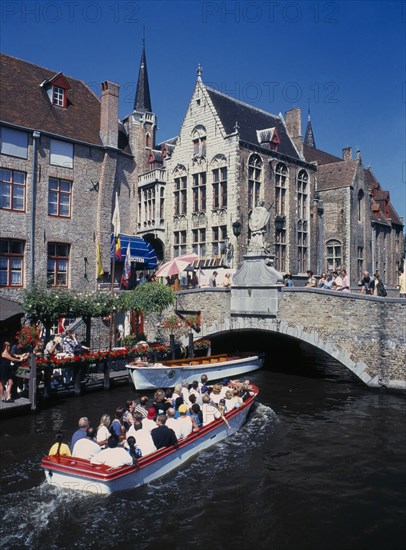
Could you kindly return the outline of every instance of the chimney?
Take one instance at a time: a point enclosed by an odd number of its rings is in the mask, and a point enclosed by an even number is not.
[[[302,155],[303,147],[303,142],[301,132],[301,111],[300,107],[298,107],[293,109],[286,112],[286,125],[289,135],[297,149]]]
[[[106,81],[101,83],[101,92],[102,90],[101,105],[100,134],[103,145],[117,148],[118,144],[118,115],[119,93],[119,85],[108,81]]]
[[[352,147],[344,147],[342,150],[342,157],[344,161],[352,160]]]

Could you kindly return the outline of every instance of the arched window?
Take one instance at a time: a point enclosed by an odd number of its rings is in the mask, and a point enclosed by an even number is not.
[[[248,209],[251,209],[255,207],[260,197],[261,182],[262,176],[262,160],[258,155],[254,154],[250,156],[248,164]]]
[[[145,140],[145,145],[146,147],[150,147],[150,134],[148,133],[146,133]]]
[[[297,184],[297,199],[298,219],[302,220],[307,219],[308,195],[308,175],[305,170],[301,170],[298,175]]]
[[[275,215],[285,215],[286,211],[286,206],[285,202],[286,198],[286,189],[287,169],[286,165],[282,163],[277,163],[275,171]]]
[[[211,164],[212,168],[212,175],[213,197],[213,209],[222,208],[227,208],[227,162],[226,158],[222,155],[217,155],[213,160]]]
[[[326,244],[326,249],[327,271],[333,271],[341,269],[342,265],[342,247],[340,241],[336,240],[329,240]]]
[[[207,135],[205,127],[201,125],[199,125],[194,128],[192,132],[193,150],[193,155],[195,158],[200,157],[206,157],[206,139]]]

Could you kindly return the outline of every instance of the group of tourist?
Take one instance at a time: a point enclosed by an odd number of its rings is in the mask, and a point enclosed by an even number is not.
[[[317,280],[312,270],[307,270],[307,279],[304,287],[319,288],[327,290],[333,290],[343,292],[350,292],[350,284],[345,268],[339,272],[335,271],[328,273],[323,272]],[[383,297],[387,296],[387,292],[384,284],[378,272],[371,276],[369,272],[365,271],[359,285],[361,288],[361,294],[366,295],[382,296]],[[406,275],[401,267],[398,272],[399,276],[399,281],[398,285],[400,298],[406,298]],[[288,273],[284,277],[286,287],[294,287],[292,274]]]
[[[138,465],[138,458],[146,456],[163,447],[178,446],[178,442],[216,419],[221,419],[229,426],[226,413],[241,406],[253,393],[248,379],[244,381],[224,379],[222,383],[217,383],[210,386],[206,375],[202,375],[200,382],[194,381],[191,385],[186,382],[165,391],[161,389],[156,390],[151,401],[148,396],[141,396],[138,401],[131,399],[127,401],[125,407],[119,406],[115,411],[113,420],[109,414],[102,414],[97,428],[91,426],[88,417],[79,418],[78,429],[74,432],[69,446],[63,442],[63,433],[59,430],[56,435],[56,441],[49,451],[49,455],[71,456],[84,459],[96,464],[105,464],[111,467],[118,467],[128,464]]]

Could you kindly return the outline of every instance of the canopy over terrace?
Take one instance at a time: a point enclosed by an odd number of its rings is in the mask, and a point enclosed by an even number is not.
[[[130,244],[130,262],[135,263],[136,265],[136,269],[140,269],[151,270],[156,268],[158,263],[156,254],[151,244],[140,237],[132,235],[128,235],[120,234],[120,239],[122,258],[124,262],[127,252],[128,244]],[[114,249],[114,236],[112,236],[111,247],[111,261],[114,257],[117,262],[117,260]]]

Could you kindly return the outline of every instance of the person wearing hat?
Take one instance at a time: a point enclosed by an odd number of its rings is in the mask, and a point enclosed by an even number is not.
[[[180,414],[179,418],[177,420],[178,425],[179,429],[180,438],[186,438],[193,430],[193,424],[191,416],[188,415],[188,408],[186,404],[180,405],[178,410]]]
[[[156,411],[155,407],[150,407],[148,410],[146,418],[142,419],[142,424],[143,428],[148,430],[150,432],[155,428],[157,427],[156,421]]]
[[[117,468],[121,467],[125,465],[133,465],[133,460],[129,453],[122,447],[119,447],[119,438],[115,435],[111,435],[108,439],[108,447],[102,450],[90,459],[91,464],[104,464],[112,468]]]

